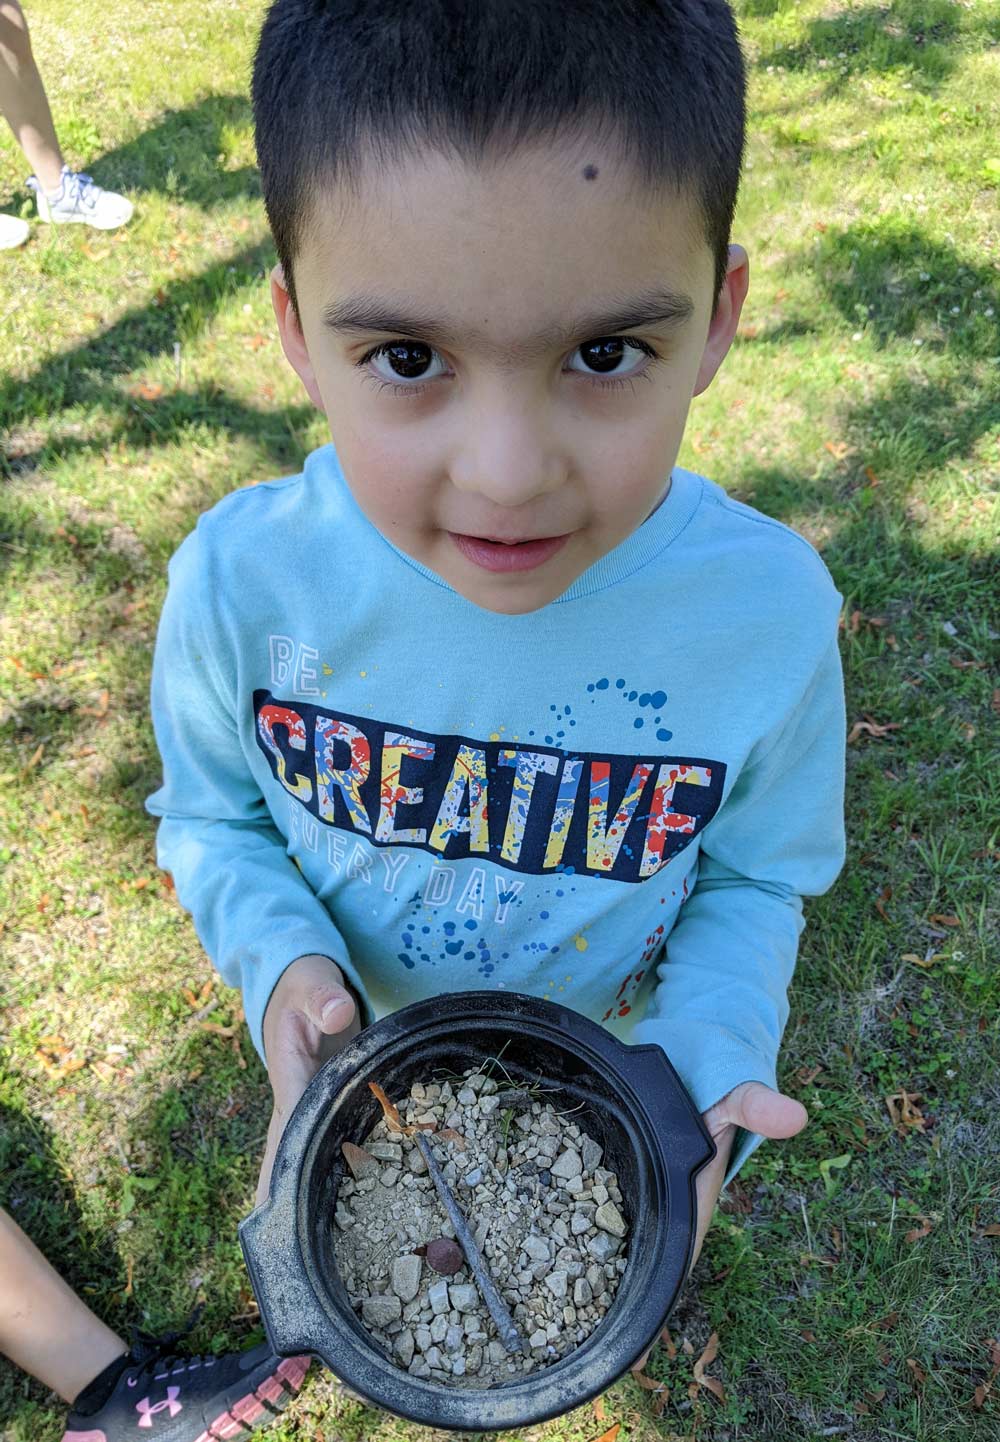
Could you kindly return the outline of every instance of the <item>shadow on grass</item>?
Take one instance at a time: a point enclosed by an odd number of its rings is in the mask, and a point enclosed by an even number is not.
[[[993,36],[988,14],[963,13],[949,0],[894,0],[888,4],[846,10],[808,22],[805,39],[797,44],[778,46],[760,55],[756,68],[779,65],[793,71],[815,70],[818,58],[833,60],[839,68],[823,72],[830,94],[847,89],[858,76],[896,71],[912,75],[930,89],[952,74],[957,62],[953,52],[964,41],[985,43]],[[746,0],[740,10],[751,17],[770,18],[786,8],[779,0]]]
[[[798,263],[809,268],[847,326],[862,328],[868,343],[883,353],[912,346],[913,365],[895,363],[891,377],[862,401],[842,406],[836,423],[838,436],[853,451],[855,459],[846,463],[840,500],[846,502],[868,483],[867,472],[890,477],[889,485],[868,497],[869,507],[860,518],[862,550],[870,552],[872,525],[893,519],[897,533],[907,527],[906,502],[925,473],[973,453],[980,442],[1000,427],[1000,369],[997,365],[1000,279],[992,265],[963,262],[954,249],[932,240],[916,227],[892,216],[825,234],[818,249],[800,257]],[[791,477],[751,463],[744,471],[760,509],[778,519],[802,515],[803,500],[827,508],[831,500],[828,475],[809,488],[800,476]],[[811,332],[809,316],[792,316],[770,329],[736,342],[742,349],[765,349]],[[907,565],[918,565],[918,542],[906,542],[916,549],[904,559]],[[850,545],[849,532],[841,531],[837,549]]]
[[[249,99],[243,95],[211,95],[184,109],[166,111],[147,129],[133,139],[85,164],[84,169],[103,187],[137,195],[156,193],[209,210],[240,198],[259,199],[261,192],[259,173],[255,164],[228,169],[218,163],[226,158],[232,140],[248,132],[253,124]],[[30,199],[26,188],[14,194],[15,207]],[[70,122],[61,129],[71,133]]]
[[[208,96],[192,107],[164,112],[156,123],[132,141],[104,154],[95,164],[95,178],[107,177],[106,183],[124,187],[133,192],[159,192],[208,210],[239,198],[258,199],[261,194],[259,172],[255,164],[226,170],[218,162],[228,151],[230,137],[241,136],[252,129],[252,113],[248,96],[237,94]]]
[[[122,380],[161,356],[172,355],[175,341],[190,345],[234,295],[255,281],[271,259],[270,245],[258,244],[219,260],[197,276],[173,281],[161,291],[161,301],[131,308],[100,335],[48,359],[23,381],[8,375],[0,384],[0,411],[9,426],[6,443],[0,451],[0,477],[22,476],[52,461],[78,454],[98,457],[119,444],[144,448],[184,443],[193,427],[201,426],[250,439],[267,453],[274,474],[284,473],[301,455],[294,428],[305,425],[314,413],[311,404],[260,410],[230,396],[216,384],[166,390],[149,398],[126,387]],[[30,553],[59,539],[63,548],[74,543],[38,532],[37,523],[17,511],[15,499],[7,498],[0,519],[0,573],[18,553]],[[102,423],[96,436],[58,434],[59,414],[78,407],[100,412]],[[171,551],[182,537],[171,537]],[[45,438],[50,426],[57,434]]]

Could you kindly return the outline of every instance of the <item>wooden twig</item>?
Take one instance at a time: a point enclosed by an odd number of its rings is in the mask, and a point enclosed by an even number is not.
[[[473,1276],[497,1329],[500,1340],[509,1353],[521,1353],[524,1349],[523,1342],[512,1317],[487,1270],[478,1247],[459,1206],[441,1171],[428,1139],[422,1132],[415,1132],[414,1139],[426,1161],[430,1175],[445,1207],[459,1243],[463,1249]]]

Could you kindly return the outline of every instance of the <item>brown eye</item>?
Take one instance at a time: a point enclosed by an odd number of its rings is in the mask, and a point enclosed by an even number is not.
[[[618,336],[597,338],[578,347],[577,352],[585,362],[588,369],[579,373],[595,375],[611,375],[616,377],[631,378],[639,374],[643,368],[635,364],[629,365],[629,352],[636,352],[638,360],[644,356],[656,358],[655,352],[644,342],[635,338]]]
[[[608,338],[590,342],[580,348],[583,357],[588,365],[599,371],[613,371],[619,364],[624,353],[625,343],[621,338]]]
[[[437,379],[447,372],[434,348],[423,342],[402,339],[381,344],[369,351],[355,363],[368,374],[366,378],[373,380],[381,387],[393,386],[396,394],[420,394],[424,388],[422,382]],[[438,371],[428,371],[436,358],[440,364]]]

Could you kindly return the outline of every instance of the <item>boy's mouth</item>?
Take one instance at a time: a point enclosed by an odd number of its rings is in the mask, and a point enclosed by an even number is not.
[[[494,572],[506,572],[530,570],[542,564],[553,556],[570,538],[570,533],[558,536],[510,542],[506,542],[448,532],[460,553],[481,568]]]

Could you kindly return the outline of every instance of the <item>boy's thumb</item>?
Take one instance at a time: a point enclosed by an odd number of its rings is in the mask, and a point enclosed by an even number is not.
[[[292,1005],[324,1034],[336,1034],[349,1027],[356,1013],[356,1004],[349,990],[345,987],[340,969],[331,959],[320,955],[310,955],[301,958],[293,964],[295,971],[295,984]]]
[[[740,1084],[724,1100],[728,1121],[747,1130],[772,1139],[786,1138],[797,1134],[808,1122],[808,1113],[802,1103],[756,1081]]]
[[[314,988],[310,993],[304,1009],[307,1017],[324,1034],[333,1034],[343,1031],[349,1026],[355,1015],[355,1004],[349,993],[343,988],[335,985]]]

